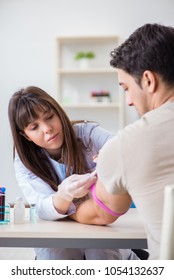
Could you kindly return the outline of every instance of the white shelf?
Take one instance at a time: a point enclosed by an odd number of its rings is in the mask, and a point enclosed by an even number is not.
[[[117,81],[117,71],[110,66],[110,52],[118,45],[119,37],[114,35],[104,36],[64,36],[57,38],[57,67],[58,89],[58,100],[71,119],[92,119],[101,123],[103,127],[112,131],[115,132],[124,126],[124,105],[123,96],[120,92]],[[75,59],[75,54],[80,51],[91,51],[95,53],[95,58],[90,60],[90,64],[88,68],[84,69],[80,69],[78,63]],[[91,91],[100,91],[105,90],[111,93],[111,102],[91,102]]]
[[[72,75],[76,74],[80,75],[87,74],[116,74],[116,70],[111,68],[92,68],[83,70],[75,68],[71,69],[60,69],[62,68],[58,69],[58,74],[62,75],[66,74],[64,75]]]
[[[99,103],[95,102],[95,103],[90,102],[92,103],[88,103],[74,104],[66,104],[62,103],[63,108],[88,108],[90,111],[90,109],[99,108],[99,109],[102,108],[120,108],[120,104],[118,103],[112,103],[114,102],[108,103]]]
[[[118,42],[120,38],[118,37],[120,36],[110,35],[98,35],[86,36],[83,35],[79,36],[62,36],[58,38],[57,39],[59,43],[64,44],[71,44],[69,45],[80,43],[84,43],[86,44],[90,42],[95,43],[103,43],[110,42],[112,43],[115,39]]]

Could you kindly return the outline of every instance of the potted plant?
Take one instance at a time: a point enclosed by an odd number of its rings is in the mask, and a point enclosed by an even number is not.
[[[75,56],[75,58],[78,62],[79,60],[79,66],[81,69],[85,69],[89,67],[89,60],[94,58],[95,56],[94,52],[90,51],[89,52],[85,52],[79,51],[81,52],[77,52]]]

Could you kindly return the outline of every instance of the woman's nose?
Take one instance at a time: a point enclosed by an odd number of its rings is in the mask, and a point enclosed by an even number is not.
[[[44,133],[50,133],[52,130],[52,126],[47,124],[44,124],[42,130],[43,128]]]

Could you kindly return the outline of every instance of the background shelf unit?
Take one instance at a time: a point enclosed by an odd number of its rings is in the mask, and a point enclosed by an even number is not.
[[[57,72],[58,94],[58,101],[72,120],[78,120],[85,119],[99,122],[104,128],[116,133],[121,128],[124,126],[124,95],[120,90],[118,86],[117,74],[116,70],[110,66],[110,53],[120,42],[119,36],[69,36],[57,38]],[[86,69],[80,69],[78,62],[75,58],[76,53],[80,51],[86,52],[91,51],[95,53],[95,58],[89,61],[89,67]],[[111,96],[111,102],[94,102],[89,94],[93,91],[99,91],[102,90],[106,90],[110,92]]]

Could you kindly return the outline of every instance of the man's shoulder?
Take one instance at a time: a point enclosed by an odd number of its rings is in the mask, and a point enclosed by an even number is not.
[[[166,103],[161,106],[146,113],[139,119],[133,123],[126,126],[122,131],[122,136],[127,137],[138,137],[138,135],[141,137],[148,137],[148,135],[154,135],[159,132],[161,131],[161,127],[162,125],[164,130],[167,122],[168,125],[170,123],[168,122],[173,123],[174,121],[174,103]],[[165,128],[168,129],[168,126]]]

